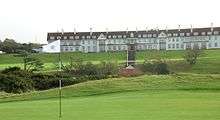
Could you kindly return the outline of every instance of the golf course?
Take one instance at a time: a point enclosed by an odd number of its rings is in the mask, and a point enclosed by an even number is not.
[[[177,61],[184,61],[182,57],[185,51],[165,51],[160,53],[162,58],[173,63],[168,65],[173,73],[166,75],[144,75],[133,77],[122,77],[88,81],[65,87],[62,88],[62,120],[220,120],[220,50],[205,50],[203,55],[200,57],[195,65],[190,67]],[[16,94],[0,92],[0,118],[6,120],[59,120],[59,88],[52,89],[41,91],[33,91],[20,94]],[[70,58],[79,57],[86,61],[90,61],[95,63],[106,60],[114,60],[118,62],[123,62],[127,55],[121,51],[116,53],[63,53],[61,56],[64,63],[68,62]],[[22,66],[22,59],[11,54],[0,55],[0,65],[1,69],[7,68],[8,66],[15,65]],[[54,70],[53,64],[56,60],[57,54],[33,54],[47,64],[43,71]],[[136,57],[138,62],[142,62],[146,59],[150,59],[150,52],[146,51],[138,52]]]

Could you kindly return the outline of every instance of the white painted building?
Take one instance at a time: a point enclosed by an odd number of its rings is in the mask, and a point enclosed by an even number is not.
[[[148,50],[152,49],[161,50],[183,50],[189,48],[197,47],[207,49],[211,49],[220,48],[220,27],[210,27],[208,28],[199,28],[181,29],[159,30],[132,31],[125,31],[91,32],[93,31],[87,32],[64,32],[63,34],[58,32],[52,33],[48,33],[47,40],[49,44],[48,45],[46,48],[51,48],[52,46],[50,44],[54,44],[54,41],[60,40],[60,48],[56,47],[62,52],[73,52],[77,51],[86,52],[97,52],[118,51],[122,51],[127,50],[127,43],[136,43],[136,50]],[[49,49],[50,52],[55,51],[55,49]]]

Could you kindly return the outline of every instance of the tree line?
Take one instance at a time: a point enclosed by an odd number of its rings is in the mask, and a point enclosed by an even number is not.
[[[4,41],[1,41],[0,39],[0,51],[2,51],[6,53],[19,53],[21,51],[26,51],[31,53],[35,51],[33,51],[34,48],[38,48],[42,45],[39,44],[33,43],[17,43],[15,40],[6,38]]]

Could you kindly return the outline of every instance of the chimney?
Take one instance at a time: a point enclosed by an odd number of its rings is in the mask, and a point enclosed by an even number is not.
[[[126,29],[126,33],[128,33],[128,26]]]
[[[191,29],[190,30],[192,34],[193,31],[193,26],[191,24]]]
[[[90,37],[92,34],[92,28],[90,26]]]
[[[136,32],[138,32],[138,28],[136,26]]]
[[[167,32],[168,32],[168,28],[167,25],[165,29],[166,31]]]
[[[181,27],[181,25],[178,25],[178,30],[180,33]]]
[[[211,26],[211,32],[213,32],[214,28],[213,30],[214,25],[212,21]]]
[[[74,34],[76,34],[76,28],[74,26]]]
[[[106,28],[106,32],[108,35],[108,28]]]

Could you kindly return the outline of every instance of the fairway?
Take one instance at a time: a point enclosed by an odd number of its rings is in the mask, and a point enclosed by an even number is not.
[[[142,91],[119,93],[82,97],[75,97],[67,98],[63,99],[63,115],[62,120],[181,120],[220,120],[220,92],[214,91],[187,91],[175,90],[171,91],[167,91]],[[25,101],[16,102],[0,103],[0,116],[6,120],[54,120],[58,119],[58,99],[52,99],[45,100]]]

